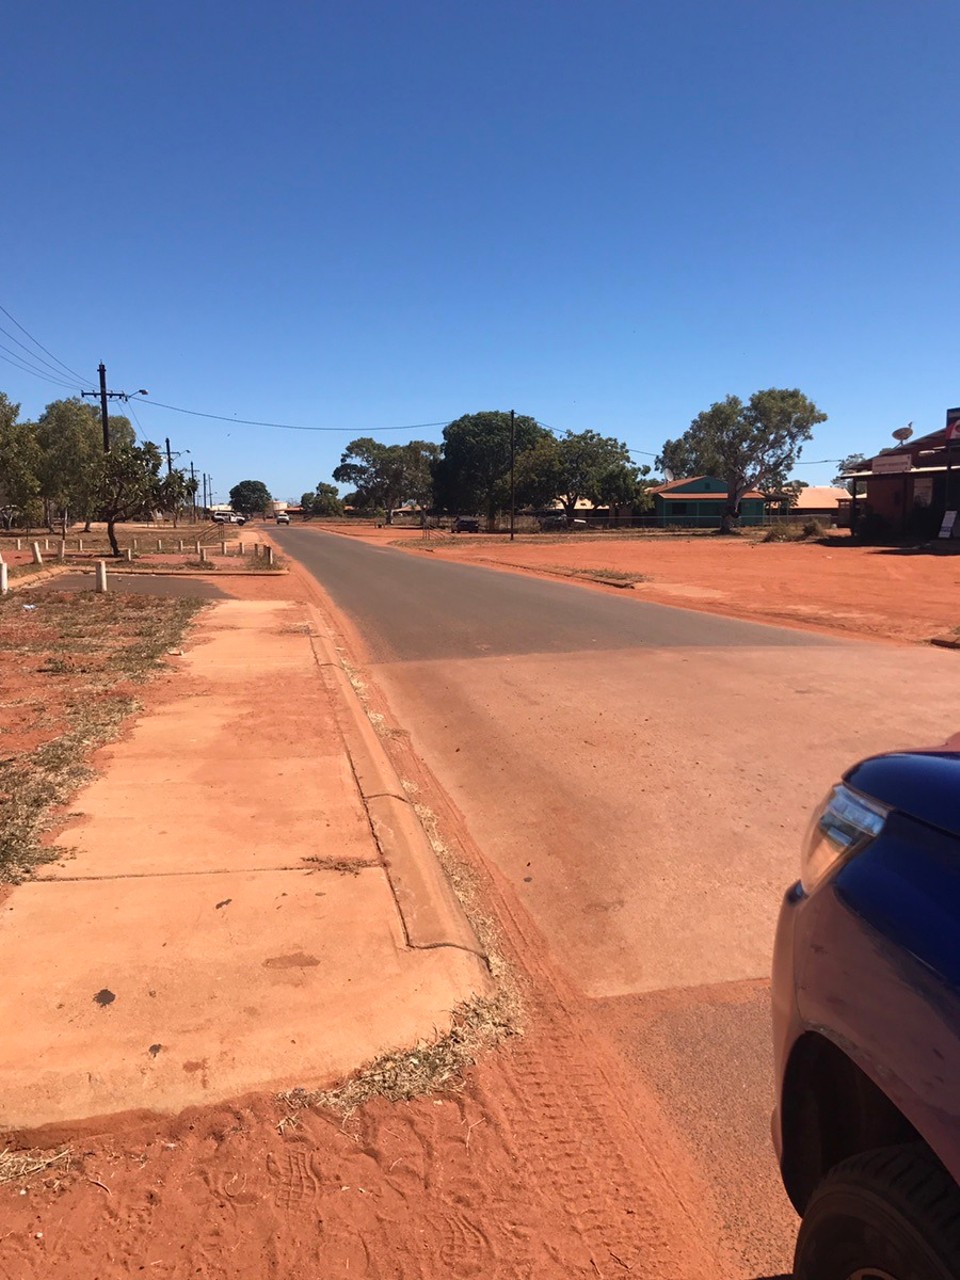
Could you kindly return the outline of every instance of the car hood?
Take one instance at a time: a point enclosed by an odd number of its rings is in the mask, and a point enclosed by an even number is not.
[[[868,759],[850,769],[844,779],[852,788],[916,819],[960,837],[960,751],[955,748],[956,739],[952,739],[950,749],[893,753]]]

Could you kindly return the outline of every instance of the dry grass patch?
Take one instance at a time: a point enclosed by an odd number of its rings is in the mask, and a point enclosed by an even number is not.
[[[39,1174],[52,1171],[65,1172],[70,1165],[71,1157],[68,1149],[63,1149],[52,1155],[48,1152],[26,1151],[22,1152],[0,1151],[0,1185],[23,1181]]]
[[[49,588],[0,600],[0,691],[15,690],[18,698],[7,701],[0,697],[0,821],[0,881],[20,881],[38,864],[55,856],[43,847],[42,837],[54,810],[63,805],[92,776],[88,760],[96,748],[116,736],[123,721],[137,709],[136,689],[159,668],[168,649],[178,646],[188,623],[201,605],[198,601],[171,598],[58,592]]]

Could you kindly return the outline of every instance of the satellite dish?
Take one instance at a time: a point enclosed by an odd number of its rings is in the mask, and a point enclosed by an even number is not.
[[[904,427],[894,430],[892,433],[893,438],[904,444],[913,434],[913,425],[911,421]]]
[[[673,481],[675,477],[673,472],[668,468],[664,468],[664,476],[667,483],[669,483]]]

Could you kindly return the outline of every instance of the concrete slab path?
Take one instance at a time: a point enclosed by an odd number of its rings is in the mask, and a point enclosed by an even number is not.
[[[487,970],[451,894],[438,888],[426,841],[408,833],[401,851],[385,847],[351,764],[350,740],[373,750],[363,710],[330,677],[317,615],[299,603],[227,601],[207,609],[180,664],[179,696],[139,718],[128,737],[99,754],[100,776],[74,801],[70,826],[56,839],[64,858],[15,891],[0,910],[0,1079],[0,1130],[21,1130],[132,1111],[170,1112],[254,1090],[324,1086],[386,1050],[412,1044],[446,1027],[456,1004],[488,988]],[[429,946],[416,946],[418,914],[426,912],[438,933]],[[390,879],[393,854],[402,874]]]

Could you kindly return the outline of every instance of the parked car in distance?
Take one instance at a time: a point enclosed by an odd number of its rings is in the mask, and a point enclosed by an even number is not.
[[[285,513],[278,513],[276,516],[276,523],[279,525],[290,525],[290,516]]]
[[[777,928],[772,985],[777,1101],[772,1122],[784,1187],[802,1219],[796,1246],[794,1280],[952,1280],[960,1274],[960,735],[938,750],[894,753],[870,758],[852,767],[813,815],[803,851],[801,878],[785,895]]]
[[[588,523],[585,519],[568,517],[564,514],[545,517],[540,520],[540,531],[576,529],[580,530],[588,528]]]
[[[480,533],[480,520],[476,517],[467,517],[459,516],[454,519],[452,527],[454,532],[465,532]]]
[[[246,521],[246,517],[237,513],[214,512],[212,516],[213,523],[235,523],[242,526]]]

